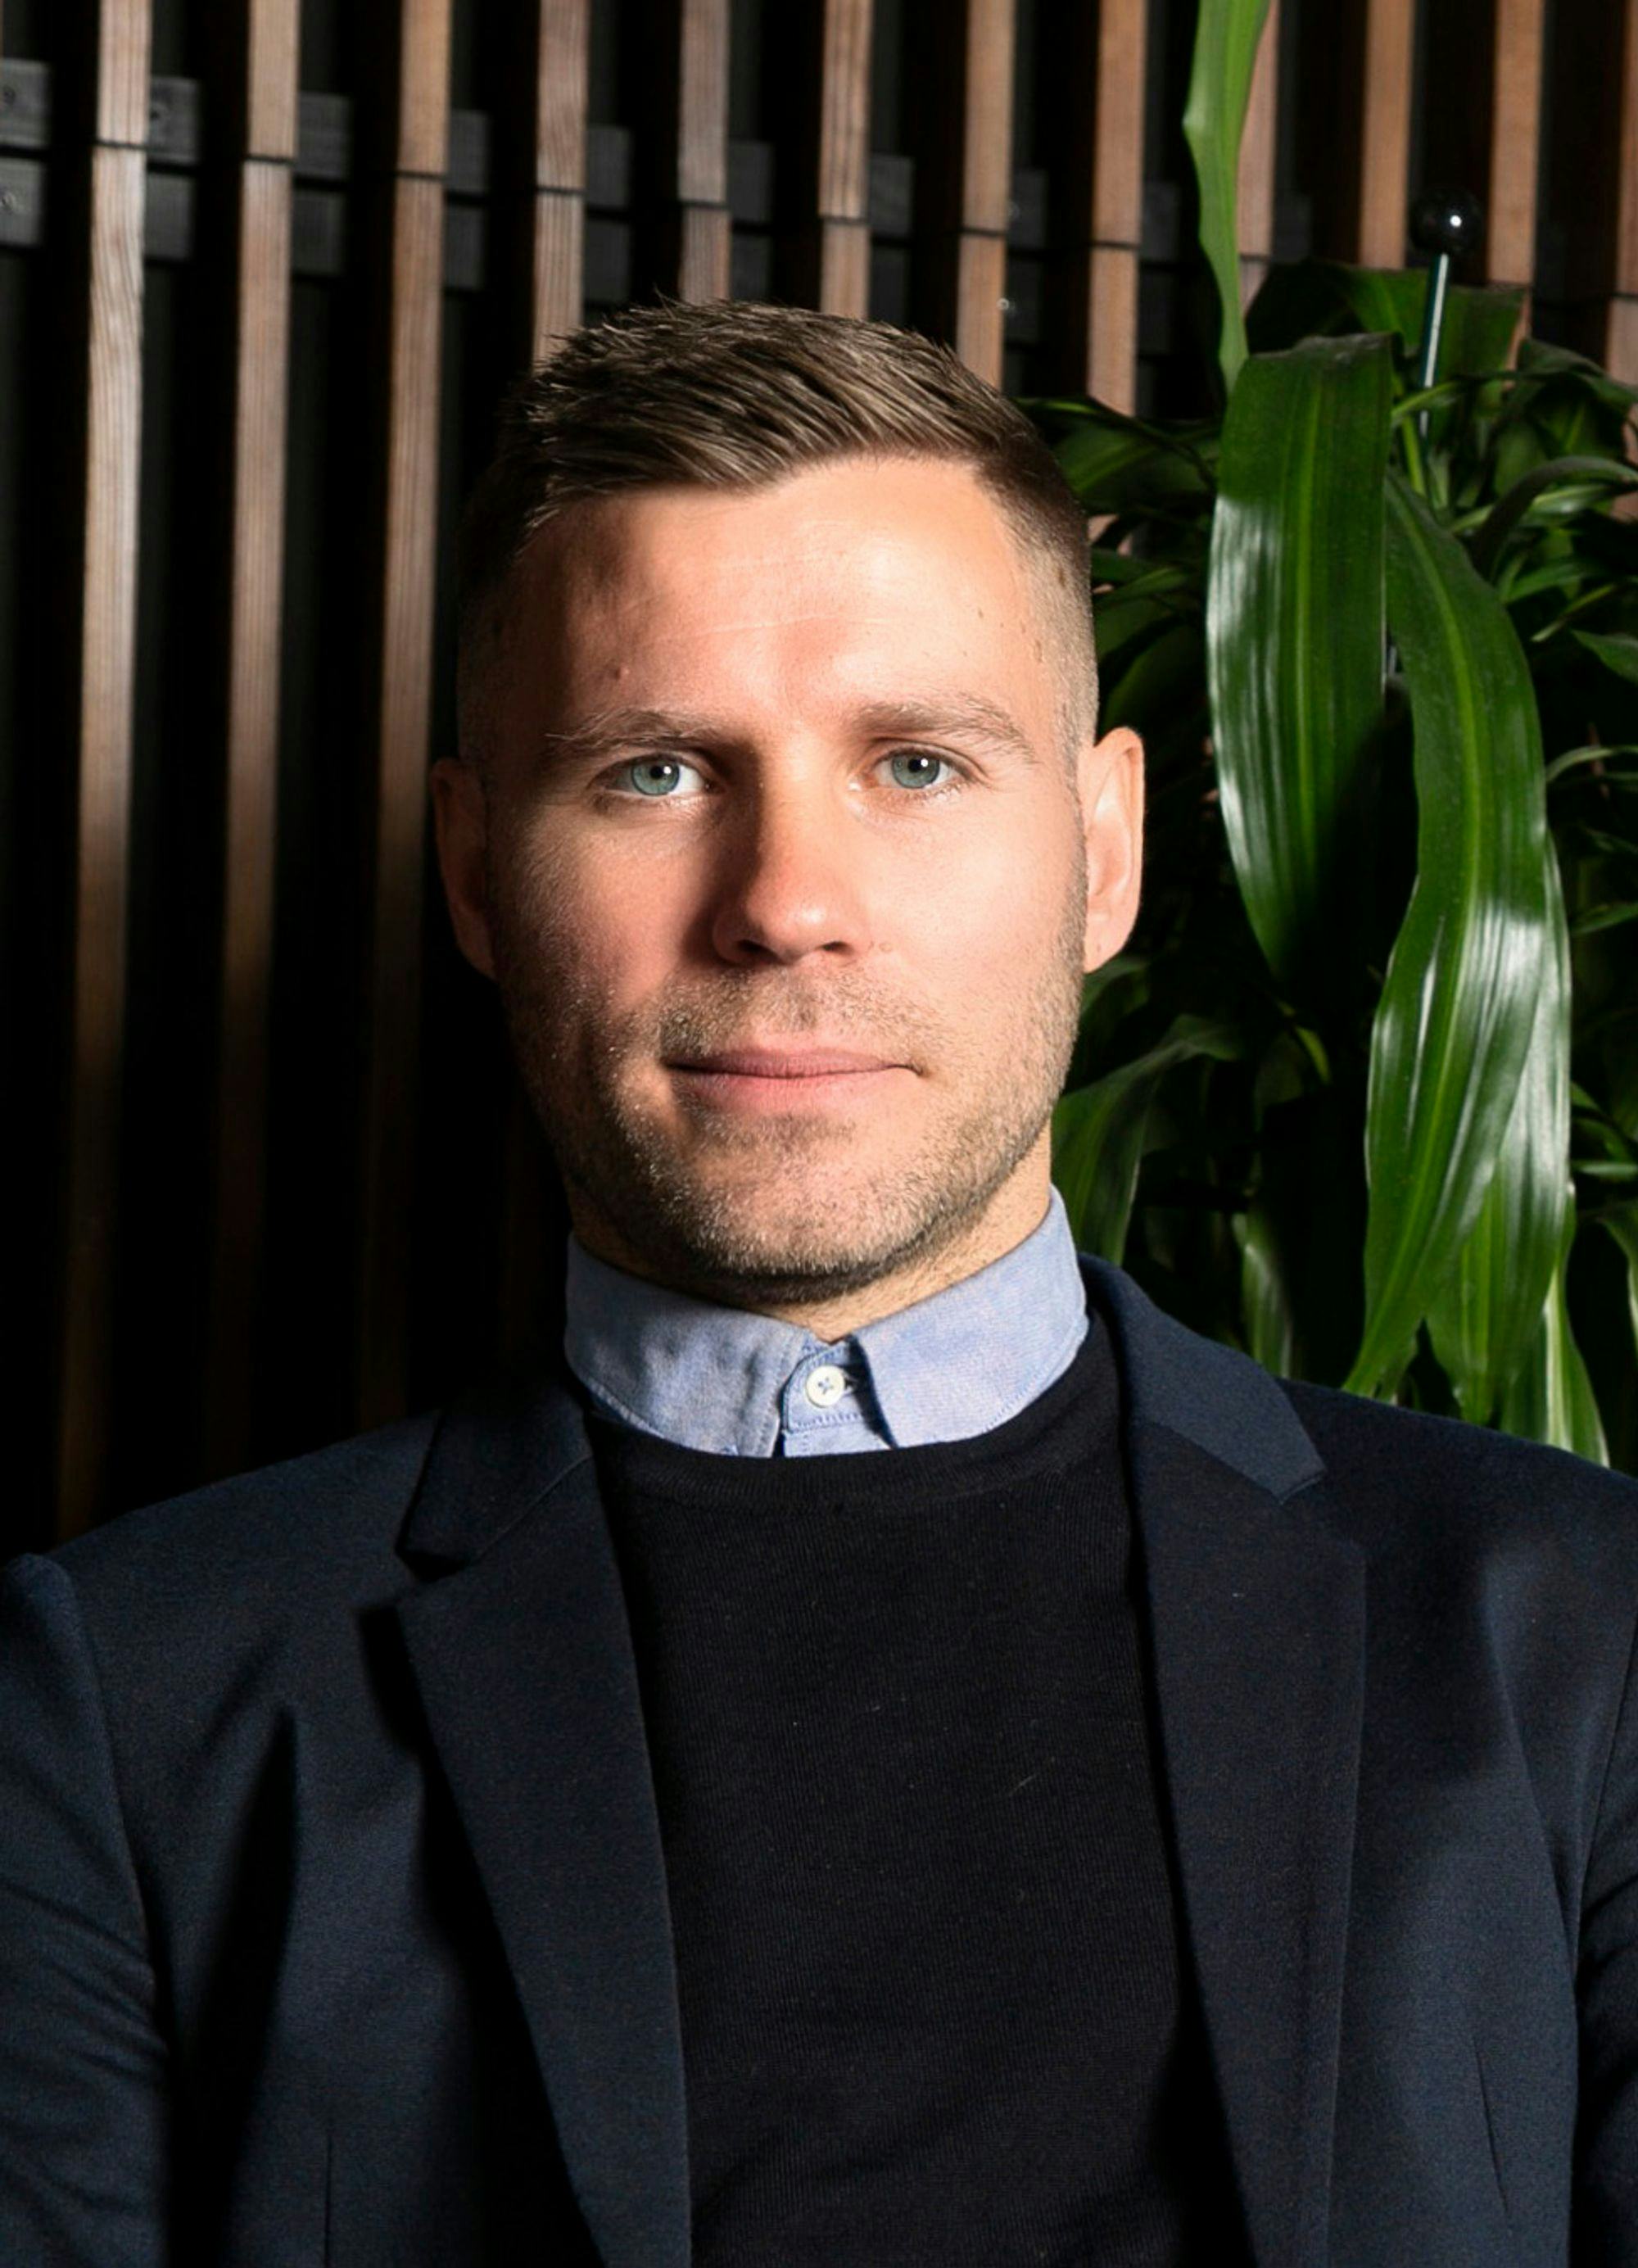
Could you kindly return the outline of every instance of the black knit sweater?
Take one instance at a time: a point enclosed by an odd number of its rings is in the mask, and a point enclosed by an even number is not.
[[[1238,2220],[1185,1968],[1167,1845],[1109,1340],[1097,1321],[1070,1371],[1019,1418],[970,1442],[802,1460],[723,1458],[594,1423],[597,1461],[633,1621],[668,1874],[679,1988],[698,2268],[1008,2268],[1025,2263],[1136,2268],[1236,2259]]]

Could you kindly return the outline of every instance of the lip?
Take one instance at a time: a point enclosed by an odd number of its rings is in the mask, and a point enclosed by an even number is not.
[[[676,1071],[720,1079],[783,1081],[801,1081],[865,1075],[908,1067],[888,1059],[852,1049],[821,1045],[802,1047],[774,1044],[721,1049],[702,1057],[672,1060],[668,1067]]]
[[[703,1111],[736,1117],[784,1116],[815,1117],[845,1125],[857,1110],[894,1090],[901,1079],[914,1075],[910,1065],[852,1049],[824,1045],[761,1044],[720,1049],[701,1057],[673,1059],[666,1064],[680,1094]]]

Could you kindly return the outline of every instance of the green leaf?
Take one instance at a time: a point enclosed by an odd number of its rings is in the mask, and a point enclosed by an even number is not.
[[[1572,457],[1554,460],[1518,480],[1492,508],[1472,541],[1472,556],[1481,574],[1490,575],[1507,540],[1531,511],[1538,506],[1557,488],[1574,486],[1584,494],[1589,482],[1631,487],[1638,483],[1638,468],[1619,464],[1608,459]],[[1638,656],[1638,641],[1631,641],[1634,652]]]
[[[1570,634],[1577,643],[1617,674],[1630,681],[1638,682],[1638,637],[1574,630]]]
[[[1538,1331],[1561,1253],[1566,1204],[1569,1198],[1570,1097],[1569,1093],[1570,973],[1568,935],[1556,856],[1549,839],[1545,844],[1544,886],[1553,946],[1538,990],[1529,1052],[1518,1091],[1474,1226],[1463,1244],[1451,1275],[1429,1303],[1427,1321],[1435,1353],[1453,1383],[1463,1416],[1487,1424],[1523,1364]]]
[[[1576,1226],[1573,1206],[1567,1204],[1564,1238],[1539,1321],[1521,1369],[1503,1398],[1499,1423],[1505,1432],[1572,1452],[1601,1463],[1609,1463],[1606,1440],[1591,1382],[1572,1329],[1565,1292],[1564,1270]]]
[[[1210,494],[1210,476],[1195,452],[1111,410],[1076,424],[1054,445],[1054,454],[1077,500],[1089,513],[1115,513],[1155,507],[1177,499],[1207,500]]]
[[[1291,998],[1325,998],[1342,971],[1351,976],[1364,863],[1360,828],[1370,783],[1372,745],[1382,722],[1385,636],[1383,487],[1389,443],[1392,364],[1385,339],[1313,340],[1289,353],[1249,359],[1227,411],[1208,572],[1207,647],[1216,758],[1230,850],[1252,925],[1277,979]]]
[[[1142,1056],[1059,1100],[1052,1122],[1053,1176],[1062,1196],[1079,1248],[1117,1263],[1122,1259],[1152,1101],[1160,1080],[1179,1064],[1203,1055],[1226,1060],[1240,1053],[1240,1041],[1231,1027],[1180,1016],[1160,1044]]]
[[[1601,1224],[1620,1248],[1627,1261],[1628,1308],[1634,1342],[1634,1357],[1638,1359],[1638,1207],[1601,1215]]]
[[[1273,1223],[1265,1210],[1256,1205],[1233,1217],[1232,1226],[1241,1256],[1241,1290],[1247,1348],[1255,1359],[1279,1376],[1289,1376],[1293,1369],[1296,1330],[1289,1293],[1282,1269]]]
[[[1227,391],[1231,394],[1246,356],[1245,327],[1241,306],[1238,217],[1238,170],[1254,65],[1270,0],[1200,0],[1184,130],[1193,158],[1199,190],[1201,244],[1216,284],[1220,306],[1219,363]]]
[[[1547,851],[1540,729],[1527,666],[1506,610],[1460,548],[1395,475],[1388,479],[1387,608],[1412,703],[1418,817],[1418,874],[1386,976],[1372,1031],[1367,1111],[1366,1324],[1348,1386],[1368,1394],[1396,1384],[1404,1348],[1442,1288],[1478,1218],[1529,1054],[1539,990],[1555,949],[1544,880]]]

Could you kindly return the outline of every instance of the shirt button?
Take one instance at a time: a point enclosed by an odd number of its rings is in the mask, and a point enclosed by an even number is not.
[[[830,1409],[843,1396],[847,1383],[843,1372],[834,1365],[821,1365],[811,1372],[804,1381],[804,1392],[811,1403],[820,1409]]]

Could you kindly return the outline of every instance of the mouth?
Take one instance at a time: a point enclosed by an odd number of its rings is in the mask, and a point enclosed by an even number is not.
[[[667,1060],[666,1068],[697,1101],[731,1108],[774,1109],[820,1107],[828,1102],[858,1101],[900,1075],[911,1075],[910,1065],[871,1053],[828,1046],[774,1044],[724,1049],[703,1055]]]

